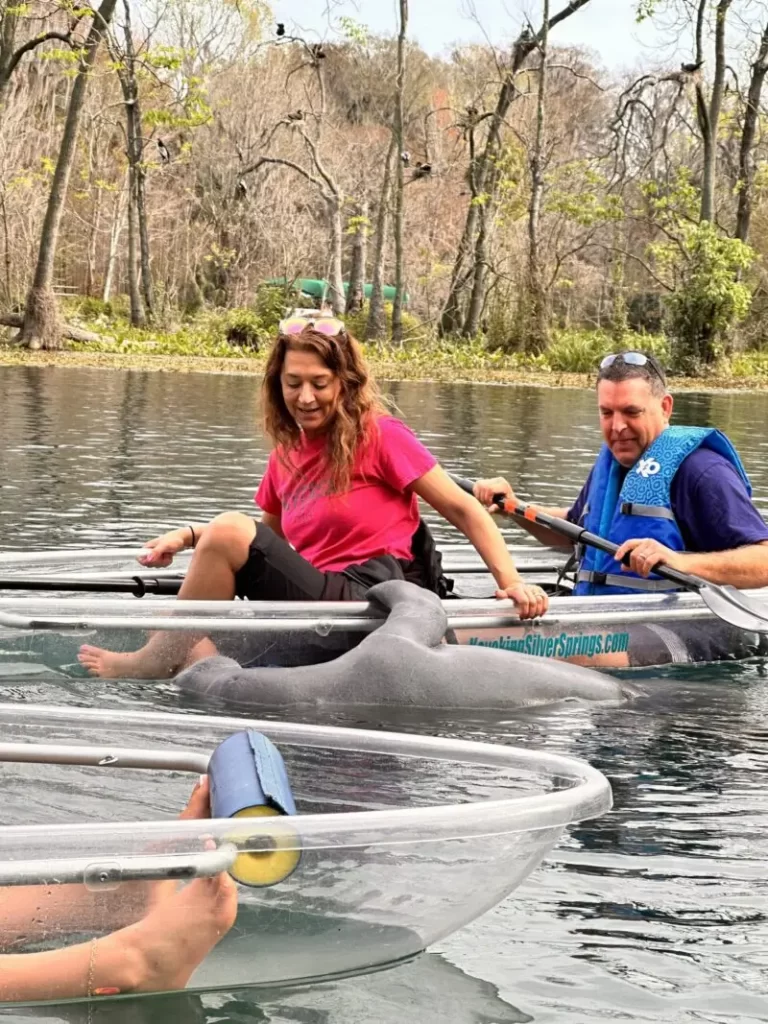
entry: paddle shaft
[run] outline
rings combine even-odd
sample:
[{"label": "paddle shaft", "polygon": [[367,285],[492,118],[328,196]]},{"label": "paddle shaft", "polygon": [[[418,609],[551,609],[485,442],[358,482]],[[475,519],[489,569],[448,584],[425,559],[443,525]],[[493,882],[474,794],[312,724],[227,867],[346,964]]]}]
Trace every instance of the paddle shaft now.
[{"label": "paddle shaft", "polygon": [[[575,544],[585,544],[614,556],[619,549],[619,545],[589,531],[579,525],[534,509],[531,505],[510,505],[501,494],[493,496],[493,502],[505,512],[519,518],[550,529],[569,539]],[[657,575],[687,589],[698,591],[704,581],[659,563],[651,570]],[[469,493],[473,494],[473,482],[465,478],[453,477],[456,483]],[[629,555],[623,558],[623,564],[629,565]]]},{"label": "paddle shaft", "polygon": [[168,578],[161,579],[136,576],[128,579],[104,580],[92,580],[74,579],[63,577],[30,578],[26,577],[0,579],[0,590],[45,591],[59,592],[66,591],[96,593],[124,593],[140,598],[146,594],[177,595],[183,580]]}]

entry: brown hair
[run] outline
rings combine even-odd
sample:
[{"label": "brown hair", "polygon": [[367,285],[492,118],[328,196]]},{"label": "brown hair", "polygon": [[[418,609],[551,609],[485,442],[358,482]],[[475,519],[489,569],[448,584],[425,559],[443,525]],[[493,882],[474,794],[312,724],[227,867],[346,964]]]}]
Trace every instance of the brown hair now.
[{"label": "brown hair", "polygon": [[345,330],[334,336],[323,335],[307,327],[298,335],[278,335],[269,354],[262,386],[265,430],[275,445],[284,464],[288,467],[287,455],[300,444],[301,431],[286,407],[282,391],[281,375],[287,351],[302,351],[316,354],[337,378],[341,385],[337,409],[327,434],[327,448],[332,493],[344,492],[349,486],[358,446],[375,427],[375,419],[387,411],[375,383],[371,378],[359,343]]},{"label": "brown hair", "polygon": [[641,365],[625,362],[622,353],[618,353],[612,363],[598,372],[596,386],[603,380],[612,382],[621,382],[631,379],[642,379],[647,382],[653,395],[659,399],[668,393],[665,371],[657,358],[650,353],[642,353],[646,358],[647,362]]}]

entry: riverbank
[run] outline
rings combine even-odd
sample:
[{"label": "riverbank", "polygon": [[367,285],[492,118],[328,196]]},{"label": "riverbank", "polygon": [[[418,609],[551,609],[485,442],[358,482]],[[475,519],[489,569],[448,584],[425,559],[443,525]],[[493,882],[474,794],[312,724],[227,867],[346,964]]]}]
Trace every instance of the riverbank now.
[{"label": "riverbank", "polygon": [[[260,355],[221,358],[183,355],[160,355],[69,350],[56,352],[32,351],[10,347],[0,347],[0,365],[83,367],[149,372],[182,373],[200,373],[261,376],[266,358]],[[558,388],[592,388],[595,375],[528,368],[508,368],[490,365],[458,366],[453,359],[408,360],[401,358],[393,358],[386,352],[368,351],[367,356],[374,375],[380,380],[414,381],[463,382]],[[768,376],[712,376],[696,378],[670,377],[669,384],[672,391],[768,391]]]}]

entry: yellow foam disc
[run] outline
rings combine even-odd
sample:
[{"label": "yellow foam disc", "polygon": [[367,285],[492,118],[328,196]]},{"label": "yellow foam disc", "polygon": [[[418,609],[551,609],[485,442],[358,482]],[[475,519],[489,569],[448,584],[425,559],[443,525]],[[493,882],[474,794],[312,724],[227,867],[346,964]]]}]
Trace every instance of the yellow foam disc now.
[{"label": "yellow foam disc", "polygon": [[[284,880],[296,869],[302,853],[297,847],[297,837],[295,831],[286,824],[287,818],[270,806],[255,806],[238,811],[232,818],[261,817],[280,817],[283,821],[269,833],[262,836],[271,848],[256,852],[245,852],[238,855],[230,869],[230,873],[235,880],[245,885],[254,886],[270,886]],[[236,843],[238,839],[238,833],[235,829],[227,838]]]}]

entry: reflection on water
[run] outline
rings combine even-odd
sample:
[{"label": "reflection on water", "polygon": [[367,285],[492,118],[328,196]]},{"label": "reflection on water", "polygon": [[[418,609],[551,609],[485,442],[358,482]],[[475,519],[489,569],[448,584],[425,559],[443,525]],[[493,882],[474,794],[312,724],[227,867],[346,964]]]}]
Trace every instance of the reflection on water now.
[{"label": "reflection on water", "polygon": [[[529,710],[511,716],[378,709],[374,712],[312,709],[313,720],[510,743],[574,753],[607,773],[613,784],[616,808],[602,819],[574,827],[546,863],[511,899],[419,961],[378,975],[289,990],[209,994],[201,1001],[184,997],[143,999],[98,1008],[93,1021],[154,1022],[298,1021],[349,1024],[408,1020],[485,1024],[530,1020],[582,1024],[603,1020],[684,1024],[768,1020],[768,872],[768,692],[763,664],[720,665],[701,669],[679,668],[638,675],[648,694],[629,708]],[[247,512],[267,455],[257,424],[257,380],[250,378],[0,367],[0,528],[3,548],[135,544],[163,529],[236,507]],[[504,473],[521,495],[557,505],[568,504],[580,487],[600,442],[591,392],[437,384],[395,384],[388,389],[403,416],[450,470],[467,475]],[[768,436],[764,395],[720,394],[679,396],[676,421],[720,426],[736,441],[752,477],[758,507],[768,509]],[[169,687],[26,675],[23,662],[0,683],[1,698],[176,708],[179,700]],[[0,1022],[86,1020],[82,1010],[0,1012]],[[455,543],[458,537],[443,523],[435,523],[440,538]]]},{"label": "reflection on water", "polygon": [[[494,986],[461,971],[442,956],[431,953],[403,966],[371,975],[290,988],[214,992],[201,997],[188,995],[127,999],[110,1006],[100,1005],[93,1014],[93,1024],[165,1024],[170,1021],[188,1024],[325,1024],[344,1021],[359,1024],[402,1024],[417,1012],[419,1024],[525,1024],[534,1019],[503,998]],[[88,1024],[88,1012],[82,1005],[48,1010],[0,1011],[1,1024],[30,1024],[34,1020],[51,1024]]]}]

